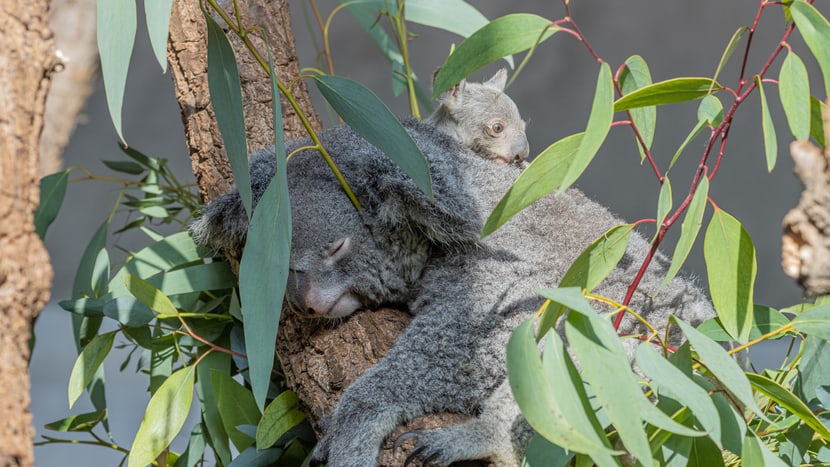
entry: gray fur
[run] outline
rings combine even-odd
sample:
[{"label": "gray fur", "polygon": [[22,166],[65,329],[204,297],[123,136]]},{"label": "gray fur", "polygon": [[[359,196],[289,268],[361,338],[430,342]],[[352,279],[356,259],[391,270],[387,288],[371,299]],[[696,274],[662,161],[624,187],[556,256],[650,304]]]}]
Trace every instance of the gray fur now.
[{"label": "gray fur", "polygon": [[[357,310],[389,303],[405,305],[415,317],[388,354],[345,391],[335,410],[321,421],[324,434],[313,455],[334,467],[361,467],[374,464],[383,439],[400,423],[425,413],[445,410],[472,414],[472,420],[449,428],[425,431],[417,435],[426,455],[437,453],[436,465],[446,465],[455,460],[492,457],[501,465],[517,465],[530,434],[511,397],[505,374],[505,343],[516,325],[537,310],[542,301],[532,290],[556,285],[576,256],[598,236],[621,221],[575,189],[543,199],[521,213],[494,234],[482,240],[477,237],[485,218],[522,171],[514,164],[494,164],[473,140],[457,134],[458,129],[477,128],[469,119],[443,117],[427,125],[408,121],[403,123],[430,162],[436,201],[430,202],[390,160],[343,125],[323,132],[320,137],[351,185],[364,208],[357,213],[315,151],[298,152],[288,163],[289,185],[294,223],[291,268],[287,298],[294,308],[319,317],[340,317]],[[666,257],[657,255],[631,305],[657,326],[664,326],[669,315],[676,314],[695,325],[715,314],[702,291],[688,279],[679,277],[654,296],[666,270]],[[197,242],[231,250],[242,247],[248,223],[236,192],[213,201],[191,229]],[[620,267],[598,288],[598,293],[620,301],[649,246],[642,236],[634,234]],[[258,200],[274,173],[274,153],[266,151],[251,157],[254,200]],[[447,111],[469,116],[489,116],[488,110],[506,108],[466,99],[454,107],[443,100],[436,114]],[[443,97],[452,98],[478,88],[502,97],[503,80],[498,74],[487,84],[466,83]],[[521,138],[514,136],[508,148],[521,149],[525,123],[521,123]],[[641,332],[632,320],[625,320],[621,332]],[[474,106],[476,112],[466,113],[463,102]],[[505,121],[522,122],[517,113]],[[308,142],[290,143],[288,151]]]}]

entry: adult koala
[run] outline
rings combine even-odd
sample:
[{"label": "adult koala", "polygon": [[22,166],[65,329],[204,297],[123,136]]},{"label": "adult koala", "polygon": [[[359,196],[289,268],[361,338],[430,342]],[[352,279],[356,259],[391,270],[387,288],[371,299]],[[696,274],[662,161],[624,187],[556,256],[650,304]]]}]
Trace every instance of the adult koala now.
[{"label": "adult koala", "polygon": [[[506,381],[505,346],[512,329],[537,310],[543,301],[532,290],[556,285],[576,256],[598,236],[621,221],[575,189],[539,201],[483,241],[477,237],[484,220],[522,171],[515,165],[497,164],[430,125],[407,122],[406,126],[430,161],[437,201],[433,204],[383,156],[343,126],[323,132],[322,139],[365,206],[358,214],[340,192],[328,169],[312,154],[297,153],[288,163],[296,239],[287,294],[292,307],[314,316],[339,318],[360,308],[389,303],[404,303],[415,317],[388,355],[347,389],[333,412],[320,422],[324,432],[313,457],[335,467],[361,467],[375,464],[381,442],[399,424],[424,413],[450,411],[471,414],[470,420],[459,425],[416,433],[421,458],[440,466],[461,459],[491,458],[499,465],[519,465],[530,432],[514,404]],[[702,291],[689,281],[679,277],[655,295],[666,269],[666,258],[658,254],[630,305],[657,326],[665,325],[669,315],[676,314],[695,325],[715,314]],[[237,196],[231,195],[207,206],[204,217],[192,229],[197,240],[216,245],[240,243],[247,224]],[[650,245],[635,232],[620,266],[597,288],[598,293],[620,301]],[[255,171],[265,167],[274,154],[263,154],[251,160]],[[643,332],[633,322],[625,321],[621,333]],[[253,180],[260,182],[264,173],[254,173]]]}]

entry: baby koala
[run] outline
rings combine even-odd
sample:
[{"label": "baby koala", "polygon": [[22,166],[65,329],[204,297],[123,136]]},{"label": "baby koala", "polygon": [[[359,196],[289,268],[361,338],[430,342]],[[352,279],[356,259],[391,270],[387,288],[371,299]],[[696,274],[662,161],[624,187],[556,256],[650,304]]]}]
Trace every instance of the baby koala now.
[{"label": "baby koala", "polygon": [[519,113],[517,106],[504,92],[507,76],[507,71],[503,67],[490,79],[482,83],[467,82],[463,80],[437,98],[438,108],[424,122],[456,139],[460,144],[487,159],[503,163],[521,163],[528,157],[529,147],[525,132],[526,125]]}]

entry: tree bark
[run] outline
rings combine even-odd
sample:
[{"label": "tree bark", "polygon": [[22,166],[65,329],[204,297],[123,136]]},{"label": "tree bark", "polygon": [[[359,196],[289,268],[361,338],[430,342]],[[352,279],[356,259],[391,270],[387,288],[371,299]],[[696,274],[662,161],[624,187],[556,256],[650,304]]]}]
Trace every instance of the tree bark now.
[{"label": "tree bark", "polygon": [[[783,218],[784,234],[782,240],[782,265],[786,274],[798,281],[808,296],[830,294],[830,150],[826,146],[823,150],[807,141],[796,141],[791,144],[790,149],[795,165],[795,172],[803,184],[804,189],[798,205]],[[830,141],[830,100],[828,100],[823,116],[826,141]]]},{"label": "tree bark", "polygon": [[[360,313],[333,329],[322,323],[296,317],[285,307],[281,316],[276,350],[289,387],[297,393],[308,417],[314,423],[333,408],[343,390],[364,371],[383,357],[411,318],[406,312],[389,309]],[[177,95],[182,110],[193,169],[205,202],[230,190],[232,177],[209,100],[207,77],[205,21],[199,8],[193,1],[177,0],[174,5],[168,54]],[[266,32],[274,58],[278,78],[284,83],[291,83],[300,75],[287,1],[252,0],[239,3],[244,26],[249,29],[259,26]],[[266,75],[244,47],[234,36],[230,38],[239,65],[249,150],[253,151],[274,144],[269,84]],[[293,95],[316,131],[321,127],[304,83],[300,79],[292,88]],[[451,413],[424,417],[399,429],[397,433],[415,429],[443,426],[459,421],[459,417]],[[286,140],[305,137],[306,131],[292,109],[283,97],[284,128]],[[392,435],[385,445],[378,462],[382,466],[401,465],[411,448],[408,444],[396,453],[391,452]],[[242,252],[225,252],[232,264],[239,260]],[[261,40],[257,39],[257,50],[264,50]]]},{"label": "tree bark", "polygon": [[29,342],[35,317],[48,300],[52,274],[46,250],[34,231],[33,214],[38,202],[38,141],[43,125],[45,102],[51,74],[56,62],[52,34],[48,24],[48,0],[21,1],[0,0],[0,81],[4,89],[0,94],[0,219],[4,219],[0,226],[0,379],[5,389],[0,392],[0,466],[31,466],[33,462],[32,440],[34,436],[31,414],[28,409],[30,401],[28,368]]}]

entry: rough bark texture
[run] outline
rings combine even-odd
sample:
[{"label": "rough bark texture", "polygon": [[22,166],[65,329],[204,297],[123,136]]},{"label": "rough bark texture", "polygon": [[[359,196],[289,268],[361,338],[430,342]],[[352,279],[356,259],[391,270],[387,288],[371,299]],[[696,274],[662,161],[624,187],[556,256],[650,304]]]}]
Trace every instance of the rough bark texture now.
[{"label": "rough bark texture", "polygon": [[[798,141],[791,144],[790,149],[795,165],[795,172],[805,187],[798,205],[785,216],[783,222],[785,231],[782,240],[782,265],[786,274],[797,280],[809,296],[830,294],[830,150],[826,148],[822,149],[806,141]],[[830,99],[823,115],[826,140],[830,140]]]},{"label": "rough bark texture", "polygon": [[[299,396],[310,419],[315,422],[333,407],[343,390],[367,368],[380,360],[394,343],[395,338],[411,319],[405,312],[389,309],[360,313],[334,328],[326,328],[323,323],[299,318],[286,309],[282,315],[277,344],[277,351],[289,385]],[[168,54],[177,95],[182,111],[193,168],[205,202],[228,191],[232,183],[232,177],[209,100],[207,77],[205,23],[198,5],[191,1],[177,0],[174,5]],[[279,79],[284,83],[291,83],[299,74],[288,6],[285,1],[252,0],[239,3],[245,27],[260,26],[267,32]],[[239,41],[231,37],[239,65],[249,147],[251,151],[273,144],[273,135],[269,86],[265,74]],[[458,415],[443,414],[424,417],[398,429],[398,434],[407,430],[449,425],[459,420]],[[318,130],[320,125],[304,83],[299,80],[292,90],[304,113]],[[283,100],[285,139],[304,137],[306,133],[290,106]],[[406,443],[396,454],[391,452],[392,435],[378,461],[381,466],[402,465],[410,446]],[[232,263],[238,260],[241,252],[227,252]],[[262,51],[262,42],[256,42],[257,48]]]},{"label": "rough bark texture", "polygon": [[51,30],[48,24],[48,0],[36,0],[21,2],[14,0],[0,0],[0,84],[0,212],[0,294],[0,378],[4,389],[0,391],[0,466],[31,466],[33,462],[32,440],[35,434],[28,408],[30,403],[28,370],[29,342],[35,317],[48,300],[52,274],[46,250],[34,231],[33,213],[38,203],[38,140],[42,128],[46,94],[49,88],[50,75],[56,62]]},{"label": "rough bark texture", "polygon": [[[168,55],[177,98],[181,108],[193,170],[198,182],[203,200],[207,201],[230,190],[233,178],[210,101],[207,77],[207,56],[206,23],[198,2],[186,0],[176,0],[173,7]],[[249,148],[251,152],[273,144],[274,140],[269,81],[266,74],[240,41],[233,34],[229,34],[239,67]],[[239,3],[244,25],[249,28],[261,27],[269,39],[279,81],[286,83],[300,75],[286,1],[251,0]],[[285,137],[289,139],[305,136],[304,126],[283,97]],[[313,109],[305,84],[301,81],[292,89],[314,129],[319,129],[321,125]],[[263,41],[252,32],[251,37],[257,49],[264,53]]]},{"label": "rough bark texture", "polygon": [[52,0],[49,21],[55,36],[55,44],[60,62],[52,79],[50,91],[47,98],[44,126],[40,139],[40,176],[60,171],[62,164],[61,155],[71,136],[78,121],[78,116],[83,109],[87,99],[93,91],[98,68],[98,53],[96,39],[96,0]]}]

